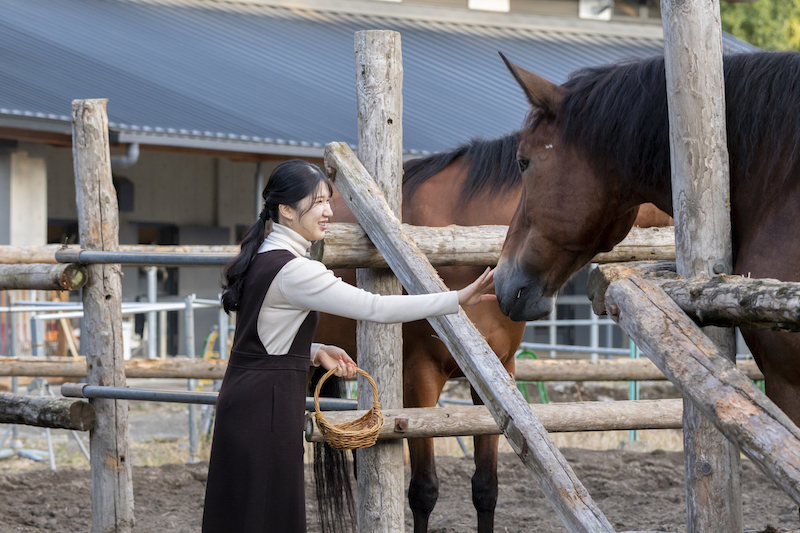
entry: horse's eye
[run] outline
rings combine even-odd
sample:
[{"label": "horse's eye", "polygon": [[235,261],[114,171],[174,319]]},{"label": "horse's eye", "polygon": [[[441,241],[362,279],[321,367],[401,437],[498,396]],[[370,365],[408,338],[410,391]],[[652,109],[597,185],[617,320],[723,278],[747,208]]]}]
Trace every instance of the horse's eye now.
[{"label": "horse's eye", "polygon": [[521,173],[525,172],[529,166],[530,162],[530,160],[526,158],[518,157],[517,161]]}]

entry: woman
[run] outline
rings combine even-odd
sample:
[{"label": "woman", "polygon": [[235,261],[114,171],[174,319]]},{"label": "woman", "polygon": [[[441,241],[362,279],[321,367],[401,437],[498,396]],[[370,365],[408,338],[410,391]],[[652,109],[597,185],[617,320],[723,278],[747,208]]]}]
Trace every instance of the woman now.
[{"label": "woman", "polygon": [[[312,343],[319,312],[384,323],[395,323],[458,312],[459,305],[473,305],[496,297],[485,293],[493,288],[493,273],[489,268],[474,282],[463,290],[425,295],[380,296],[358,289],[335,277],[322,263],[304,257],[312,241],[323,239],[330,215],[331,184],[318,167],[301,160],[291,160],[276,166],[263,192],[264,206],[258,220],[245,235],[239,254],[225,269],[222,300],[226,312],[237,311],[237,325],[228,367],[220,390],[208,477],[203,522],[204,533],[274,532],[294,533],[306,531],[302,441],[307,377],[310,365],[320,365],[329,370],[336,367],[338,376],[353,377],[357,371],[353,359],[341,348]],[[273,220],[273,231],[265,238],[266,221]]]}]

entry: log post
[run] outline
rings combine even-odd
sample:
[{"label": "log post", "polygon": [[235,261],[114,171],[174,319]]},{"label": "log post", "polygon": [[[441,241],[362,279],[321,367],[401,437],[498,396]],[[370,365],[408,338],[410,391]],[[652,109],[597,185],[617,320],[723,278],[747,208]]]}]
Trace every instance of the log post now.
[{"label": "log post", "polygon": [[[686,278],[732,272],[732,250],[729,165],[725,119],[725,94],[723,74],[720,10],[719,1],[685,0],[666,0],[662,5],[666,78],[669,121],[673,216],[675,220],[677,273]],[[741,466],[738,448],[718,432],[688,400],[684,408],[684,449],[687,486],[687,532],[742,531],[742,518],[740,478]],[[705,331],[728,358],[735,362],[735,330],[711,327]]]},{"label": "log post", "polygon": [[[73,154],[80,243],[84,249],[114,251],[118,248],[118,207],[116,193],[112,183],[105,99],[73,100]],[[129,532],[134,526],[133,493],[129,449],[127,401],[94,398],[91,403],[97,414],[97,422],[90,434],[91,462],[92,533]],[[123,356],[121,302],[121,267],[115,264],[101,265],[87,266],[88,278],[83,290],[84,315],[81,348],[86,354],[87,380],[90,385],[122,387],[126,385]]]},{"label": "log post", "polygon": [[76,430],[83,431],[90,430],[94,427],[96,416],[93,407],[87,402],[80,400],[23,395],[0,392],[0,423],[9,424],[19,424],[51,428]]},{"label": "log post", "polygon": [[82,265],[74,264],[62,264],[58,265],[46,264],[15,264],[11,265],[0,265],[0,290],[77,290],[83,287],[86,279],[86,269]]},{"label": "log post", "polygon": [[[400,35],[397,31],[356,31],[355,38],[356,85],[358,113],[358,157],[377,182],[378,189],[386,197],[392,211],[399,217],[401,212],[402,160],[402,94],[403,74]],[[404,531],[404,477],[402,441],[380,443],[357,454],[358,485],[358,532],[399,533]],[[359,322],[357,328],[358,363],[376,382],[381,405],[385,408],[402,408],[402,383],[403,361],[401,324],[383,324]],[[357,285],[370,292],[384,294],[402,294],[402,286],[390,270],[358,269]],[[359,375],[359,407],[368,410],[373,402],[371,385]]]},{"label": "log post", "polygon": [[[607,312],[672,382],[680,389],[686,399],[684,406],[693,405],[729,440],[748,457],[796,503],[800,505],[800,429],[739,370],[707,335],[655,284],[637,277],[612,282],[607,295]],[[699,462],[691,466],[702,476],[716,475],[713,457],[700,456]],[[714,503],[720,495],[700,493],[706,500],[695,505]],[[715,525],[708,530],[723,531]],[[729,532],[738,530],[724,529]]]},{"label": "log post", "polygon": [[[531,412],[528,405],[495,354],[464,312],[428,319],[490,411],[493,417],[513,448],[530,471],[559,517],[570,532],[612,532],[613,528],[594,502],[541,424]],[[337,175],[337,186],[351,209],[410,294],[431,293],[448,290],[434,268],[403,231],[400,222],[387,205],[374,182],[347,145],[343,143],[331,143],[326,147],[325,166]]]}]

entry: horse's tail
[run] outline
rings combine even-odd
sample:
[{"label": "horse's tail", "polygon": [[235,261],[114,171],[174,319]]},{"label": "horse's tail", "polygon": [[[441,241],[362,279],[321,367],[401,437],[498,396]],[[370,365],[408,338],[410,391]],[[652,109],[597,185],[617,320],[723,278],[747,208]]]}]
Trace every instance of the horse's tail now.
[{"label": "horse's tail", "polygon": [[[322,533],[333,533],[345,531],[352,531],[356,522],[355,515],[355,501],[351,484],[351,471],[350,462],[345,451],[335,450],[326,443],[316,442],[313,447],[314,451],[313,461],[317,506]],[[323,383],[319,396],[342,398],[342,379],[334,376],[328,379]],[[310,390],[314,391],[324,372],[324,368],[320,367],[313,373],[310,383]]]}]

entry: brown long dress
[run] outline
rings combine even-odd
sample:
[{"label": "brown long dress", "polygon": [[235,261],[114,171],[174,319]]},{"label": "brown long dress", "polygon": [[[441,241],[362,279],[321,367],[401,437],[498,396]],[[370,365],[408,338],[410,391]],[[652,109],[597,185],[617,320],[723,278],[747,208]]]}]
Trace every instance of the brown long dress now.
[{"label": "brown long dress", "polygon": [[310,346],[318,323],[318,314],[312,310],[302,324],[288,353],[279,355],[269,355],[258,337],[257,326],[258,316],[268,289],[280,269],[296,256],[287,250],[274,250],[255,255],[248,272],[237,316],[237,327],[229,361],[216,406],[216,418],[209,469],[202,528],[203,533],[305,533],[306,529],[302,439],[307,379],[310,365]]}]

